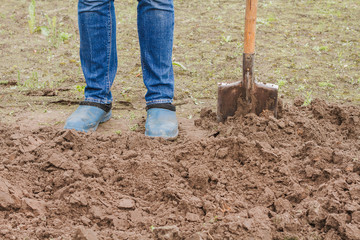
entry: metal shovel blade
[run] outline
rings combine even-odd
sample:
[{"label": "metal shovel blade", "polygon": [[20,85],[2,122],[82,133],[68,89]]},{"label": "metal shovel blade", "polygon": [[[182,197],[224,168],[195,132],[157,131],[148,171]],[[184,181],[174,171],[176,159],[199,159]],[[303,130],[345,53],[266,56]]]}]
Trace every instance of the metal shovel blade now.
[{"label": "metal shovel blade", "polygon": [[250,102],[246,98],[246,89],[244,81],[239,81],[232,83],[220,83],[218,86],[218,96],[217,117],[219,122],[224,122],[228,117],[233,116],[237,113],[240,115],[244,115],[251,112],[259,115],[265,110],[272,111],[275,117],[277,118],[278,86],[273,84],[266,84],[258,82],[255,82],[251,91],[251,98]]}]

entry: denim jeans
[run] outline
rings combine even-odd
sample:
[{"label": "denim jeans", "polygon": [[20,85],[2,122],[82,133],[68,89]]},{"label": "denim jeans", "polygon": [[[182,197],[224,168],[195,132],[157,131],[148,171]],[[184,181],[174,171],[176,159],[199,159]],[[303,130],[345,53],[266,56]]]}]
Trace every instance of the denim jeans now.
[{"label": "denim jeans", "polygon": [[[86,82],[85,95],[85,101],[106,104],[112,103],[113,99],[111,91],[111,87],[115,78],[117,67],[116,30],[115,9],[113,0],[79,0],[78,7],[78,15],[80,39],[80,56],[82,68]],[[150,105],[158,103],[172,103],[174,92],[174,77],[172,63],[173,31],[174,31],[174,13],[173,0],[138,0],[138,31],[140,46],[142,70],[144,83],[147,88],[147,92],[145,96],[146,104]]]}]

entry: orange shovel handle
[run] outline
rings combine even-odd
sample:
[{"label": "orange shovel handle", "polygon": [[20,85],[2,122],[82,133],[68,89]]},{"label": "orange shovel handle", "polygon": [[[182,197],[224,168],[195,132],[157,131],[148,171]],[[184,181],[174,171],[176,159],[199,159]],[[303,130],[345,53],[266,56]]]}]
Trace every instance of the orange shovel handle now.
[{"label": "orange shovel handle", "polygon": [[256,26],[257,6],[257,0],[246,0],[246,8],[245,25],[244,46],[244,53],[247,54],[254,54],[255,52],[255,42]]}]

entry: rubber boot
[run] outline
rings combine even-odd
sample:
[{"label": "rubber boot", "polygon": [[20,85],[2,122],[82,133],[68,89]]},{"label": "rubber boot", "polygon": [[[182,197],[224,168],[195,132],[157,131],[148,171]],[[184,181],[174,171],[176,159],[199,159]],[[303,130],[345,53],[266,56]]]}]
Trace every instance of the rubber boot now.
[{"label": "rubber boot", "polygon": [[110,120],[111,116],[111,110],[108,112],[106,112],[100,108],[94,106],[80,105],[72,114],[67,120],[65,124],[64,129],[72,129],[78,131],[84,132],[95,131],[100,123],[106,122],[106,121]]},{"label": "rubber boot", "polygon": [[145,135],[151,137],[159,137],[170,140],[175,140],[178,135],[178,124],[176,116],[176,112],[167,109],[157,108],[152,108],[147,110],[147,117],[145,127]]}]

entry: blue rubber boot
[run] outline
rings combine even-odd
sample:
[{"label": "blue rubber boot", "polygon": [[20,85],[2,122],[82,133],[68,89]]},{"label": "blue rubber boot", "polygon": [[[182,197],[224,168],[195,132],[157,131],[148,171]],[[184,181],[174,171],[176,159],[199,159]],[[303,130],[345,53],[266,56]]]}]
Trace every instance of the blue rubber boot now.
[{"label": "blue rubber boot", "polygon": [[169,109],[156,108],[152,108],[147,110],[147,117],[145,127],[145,135],[151,137],[161,137],[165,139],[172,140],[174,140],[178,135],[178,124],[175,111],[167,110]]},{"label": "blue rubber boot", "polygon": [[110,120],[111,116],[111,110],[107,113],[103,110],[100,108],[93,106],[84,105],[80,105],[72,114],[67,120],[65,124],[64,129],[71,129],[82,132],[95,131],[100,123],[106,122],[106,121]]}]

